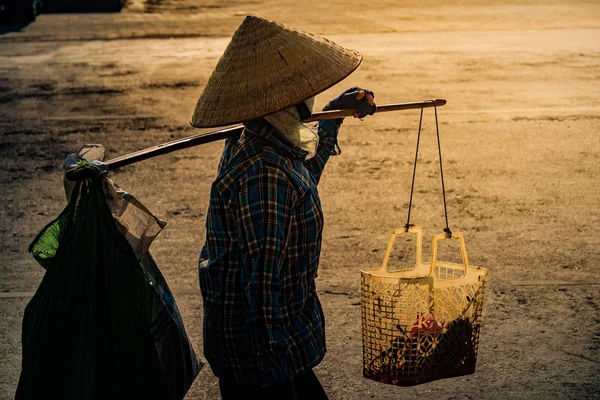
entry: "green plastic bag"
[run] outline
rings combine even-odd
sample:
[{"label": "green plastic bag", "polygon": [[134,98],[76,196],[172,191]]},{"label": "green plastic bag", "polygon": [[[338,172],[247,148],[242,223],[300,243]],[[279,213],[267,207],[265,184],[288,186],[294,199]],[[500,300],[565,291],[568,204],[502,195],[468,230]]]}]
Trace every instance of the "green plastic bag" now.
[{"label": "green plastic bag", "polygon": [[44,278],[25,310],[22,335],[22,369],[15,400],[53,399],[80,400],[183,399],[202,366],[192,348],[173,297],[158,268],[149,253],[138,261],[125,237],[118,231],[104,197],[102,186],[103,175],[97,175],[78,183],[66,209],[36,237],[28,250],[46,270]]}]

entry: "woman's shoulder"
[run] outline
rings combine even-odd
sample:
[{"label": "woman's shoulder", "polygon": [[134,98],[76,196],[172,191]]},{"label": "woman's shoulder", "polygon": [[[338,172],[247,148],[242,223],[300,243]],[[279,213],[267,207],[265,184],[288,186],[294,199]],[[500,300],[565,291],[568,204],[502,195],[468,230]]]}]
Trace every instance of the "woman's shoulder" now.
[{"label": "woman's shoulder", "polygon": [[263,144],[251,143],[254,139],[250,138],[239,148],[237,153],[227,164],[222,170],[213,184],[213,188],[223,195],[234,196],[240,185],[255,177],[265,174],[272,176],[277,176],[285,180],[296,193],[297,198],[303,197],[304,193],[309,189],[310,181],[309,173],[303,162],[299,159],[286,157],[267,145]]}]

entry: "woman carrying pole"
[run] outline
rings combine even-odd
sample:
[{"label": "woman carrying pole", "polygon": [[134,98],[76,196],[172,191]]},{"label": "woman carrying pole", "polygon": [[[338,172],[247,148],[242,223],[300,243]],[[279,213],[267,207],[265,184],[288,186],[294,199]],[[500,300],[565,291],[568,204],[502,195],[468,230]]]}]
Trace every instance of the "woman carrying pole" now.
[{"label": "woman carrying pole", "polygon": [[[312,128],[299,123],[310,117],[315,95],[338,83],[357,68],[363,58],[358,52],[344,48],[326,39],[298,31],[249,15],[236,31],[199,99],[191,123],[197,127],[212,127],[243,123],[242,134],[227,139],[216,179],[212,186],[206,225],[206,240],[199,259],[199,280],[203,298],[204,314],[203,328],[204,354],[219,382],[222,399],[256,398],[266,399],[327,399],[326,393],[311,369],[323,360],[326,349],[324,317],[315,286],[320,253],[323,218],[317,187],[322,171],[330,156],[338,154],[337,134],[344,119],[322,120]],[[329,102],[324,110],[353,109],[355,117],[362,118],[375,112],[374,93],[354,86]]]}]

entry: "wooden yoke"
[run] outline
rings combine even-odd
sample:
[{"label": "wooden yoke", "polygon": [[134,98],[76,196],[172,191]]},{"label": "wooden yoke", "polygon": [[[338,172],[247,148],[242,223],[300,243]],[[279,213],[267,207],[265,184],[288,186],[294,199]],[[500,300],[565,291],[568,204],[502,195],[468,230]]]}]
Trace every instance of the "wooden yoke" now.
[{"label": "wooden yoke", "polygon": [[[243,128],[242,124],[228,128],[199,134],[179,139],[141,150],[105,161],[109,170],[111,170],[133,164],[137,162],[175,151],[208,143],[229,138],[241,134]],[[446,104],[446,100],[442,99],[435,99],[418,102],[389,104],[377,106],[376,114],[386,112],[415,109],[429,108],[442,106]],[[330,111],[313,113],[310,118],[302,121],[304,123],[312,122],[320,120],[342,118],[352,116],[355,110],[334,110]],[[77,180],[82,178],[75,170],[74,173],[67,173],[67,179],[72,180]]]}]

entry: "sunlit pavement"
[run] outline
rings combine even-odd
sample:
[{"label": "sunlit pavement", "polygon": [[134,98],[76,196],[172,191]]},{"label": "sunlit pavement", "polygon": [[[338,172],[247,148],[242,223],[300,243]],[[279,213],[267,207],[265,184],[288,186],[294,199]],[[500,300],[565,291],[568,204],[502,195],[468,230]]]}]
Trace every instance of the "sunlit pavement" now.
[{"label": "sunlit pavement", "polygon": [[[35,22],[18,30],[0,35],[0,43],[7,42],[60,41],[105,40],[147,38],[174,38],[204,36],[214,36],[218,34],[215,30],[201,23],[205,16],[197,14],[189,16],[177,14],[153,14],[125,13],[54,14],[40,15]],[[233,18],[224,17],[224,23]]]}]

